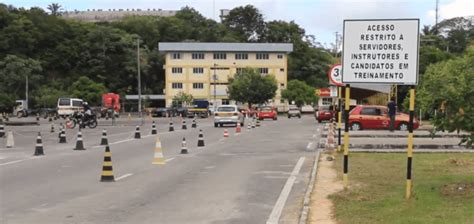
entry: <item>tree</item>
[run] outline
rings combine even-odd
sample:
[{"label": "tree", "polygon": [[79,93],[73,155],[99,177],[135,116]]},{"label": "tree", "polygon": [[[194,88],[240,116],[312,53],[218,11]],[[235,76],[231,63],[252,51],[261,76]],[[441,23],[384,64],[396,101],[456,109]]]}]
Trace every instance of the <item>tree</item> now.
[{"label": "tree", "polygon": [[424,79],[418,89],[417,100],[422,109],[433,115],[438,111],[432,120],[436,130],[445,130],[450,132],[457,131],[465,131],[471,134],[462,140],[467,143],[471,147],[474,140],[474,72],[474,46],[471,46],[463,57],[460,57],[429,66],[423,78]]},{"label": "tree", "polygon": [[51,15],[57,16],[61,14],[61,12],[62,6],[58,3],[52,3],[47,6],[47,9],[51,11]]},{"label": "tree", "polygon": [[30,90],[34,89],[38,86],[38,82],[41,80],[41,76],[39,75],[42,70],[42,68],[39,61],[29,58],[22,58],[15,55],[7,55],[4,59],[0,61],[0,92],[8,94],[16,99],[24,99],[25,95],[24,96],[26,85],[25,86],[27,76],[28,77],[29,85]]},{"label": "tree", "polygon": [[194,99],[192,95],[182,92],[180,92],[174,96],[172,101],[173,106],[184,106],[191,105]]},{"label": "tree", "polygon": [[266,25],[262,15],[257,8],[251,5],[247,5],[243,7],[238,7],[231,10],[228,15],[223,18],[223,24],[244,42],[248,41],[253,42],[260,42],[265,39],[263,38],[266,30]]},{"label": "tree", "polygon": [[277,81],[273,75],[261,75],[256,69],[246,68],[240,73],[235,75],[235,77],[229,79],[228,92],[230,99],[235,100],[239,102],[248,103],[249,107],[253,104],[262,104],[275,97],[277,88]]},{"label": "tree", "polygon": [[74,97],[80,98],[87,102],[91,105],[99,105],[101,101],[101,96],[102,94],[107,92],[107,90],[103,84],[101,83],[97,83],[85,76],[81,76],[77,81],[73,83],[71,87],[71,91],[70,91]]},{"label": "tree", "polygon": [[315,88],[312,87],[306,84],[305,82],[297,80],[292,80],[288,82],[287,89],[283,90],[282,93],[282,98],[287,100],[291,103],[293,100],[298,107],[299,107],[305,104],[311,104],[315,102],[317,102],[318,98],[315,93]]}]

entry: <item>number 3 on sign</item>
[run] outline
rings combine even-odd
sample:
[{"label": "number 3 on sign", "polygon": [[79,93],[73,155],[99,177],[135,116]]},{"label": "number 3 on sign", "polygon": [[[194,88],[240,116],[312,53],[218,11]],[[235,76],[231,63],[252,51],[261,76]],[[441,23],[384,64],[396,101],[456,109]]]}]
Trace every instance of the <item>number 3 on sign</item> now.
[{"label": "number 3 on sign", "polygon": [[340,64],[336,64],[332,66],[328,72],[329,83],[333,85],[339,86],[343,86],[342,80],[342,76],[341,73],[342,67]]}]

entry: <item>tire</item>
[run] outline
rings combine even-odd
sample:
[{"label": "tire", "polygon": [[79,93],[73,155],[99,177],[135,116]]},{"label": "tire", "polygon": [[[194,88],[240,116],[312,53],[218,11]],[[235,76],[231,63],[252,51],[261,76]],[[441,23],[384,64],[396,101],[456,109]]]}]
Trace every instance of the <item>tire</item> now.
[{"label": "tire", "polygon": [[223,127],[223,124],[218,125],[221,127]]},{"label": "tire", "polygon": [[408,123],[404,122],[401,122],[398,127],[398,130],[403,131],[407,131],[408,129]]},{"label": "tire", "polygon": [[362,125],[361,127],[360,123],[355,122],[353,123],[352,123],[350,127],[351,127],[351,130],[355,131],[362,130]]},{"label": "tire", "polygon": [[97,127],[97,120],[92,120],[88,122],[88,127],[92,129]]},{"label": "tire", "polygon": [[290,117],[292,116],[288,116],[288,119],[292,118]]},{"label": "tire", "polygon": [[301,115],[299,115],[298,118],[301,119]]},{"label": "tire", "polygon": [[277,120],[277,117],[276,117],[274,118],[273,119],[273,120]]},{"label": "tire", "polygon": [[216,123],[214,123],[214,127],[217,128],[218,126],[218,124]]},{"label": "tire", "polygon": [[241,124],[241,127],[244,127],[244,122],[239,123]]}]

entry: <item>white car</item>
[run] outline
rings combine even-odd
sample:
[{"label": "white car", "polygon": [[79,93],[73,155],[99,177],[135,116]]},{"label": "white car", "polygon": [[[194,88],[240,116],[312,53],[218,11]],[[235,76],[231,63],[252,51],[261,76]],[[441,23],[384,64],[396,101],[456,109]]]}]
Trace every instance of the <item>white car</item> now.
[{"label": "white car", "polygon": [[305,105],[301,107],[301,112],[304,113],[314,113],[314,108],[310,105]]},{"label": "white car", "polygon": [[218,126],[222,127],[225,124],[230,124],[237,125],[237,123],[240,123],[242,127],[244,124],[244,119],[245,119],[242,113],[241,113],[236,105],[219,105],[214,113],[214,127],[218,127]]}]

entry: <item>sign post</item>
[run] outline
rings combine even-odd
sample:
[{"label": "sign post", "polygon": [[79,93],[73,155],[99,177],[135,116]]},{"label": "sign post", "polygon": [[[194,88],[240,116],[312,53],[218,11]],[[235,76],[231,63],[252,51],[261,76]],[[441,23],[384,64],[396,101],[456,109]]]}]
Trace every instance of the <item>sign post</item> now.
[{"label": "sign post", "polygon": [[342,65],[340,64],[334,64],[330,69],[328,73],[329,83],[337,86],[337,97],[338,102],[337,117],[338,125],[337,123],[338,133],[338,138],[337,149],[336,151],[340,152],[341,150],[341,138],[342,118],[341,114],[342,108],[342,102],[341,98],[342,94],[342,86],[345,86],[342,82]]},{"label": "sign post", "polygon": [[[406,198],[409,199],[412,193],[412,169],[413,147],[413,126],[415,94],[415,86],[418,82],[419,29],[419,19],[378,19],[373,20],[344,20],[343,48],[342,63],[342,83],[346,84],[346,103],[348,102],[349,88],[349,84],[356,83],[375,84],[410,85],[410,103],[409,107],[410,113],[408,128],[407,166],[406,185]],[[347,113],[345,117],[346,127],[344,139],[344,177],[345,187],[348,180],[348,158],[346,159],[346,144],[348,144],[348,116]],[[346,104],[346,113],[348,108]]]}]

